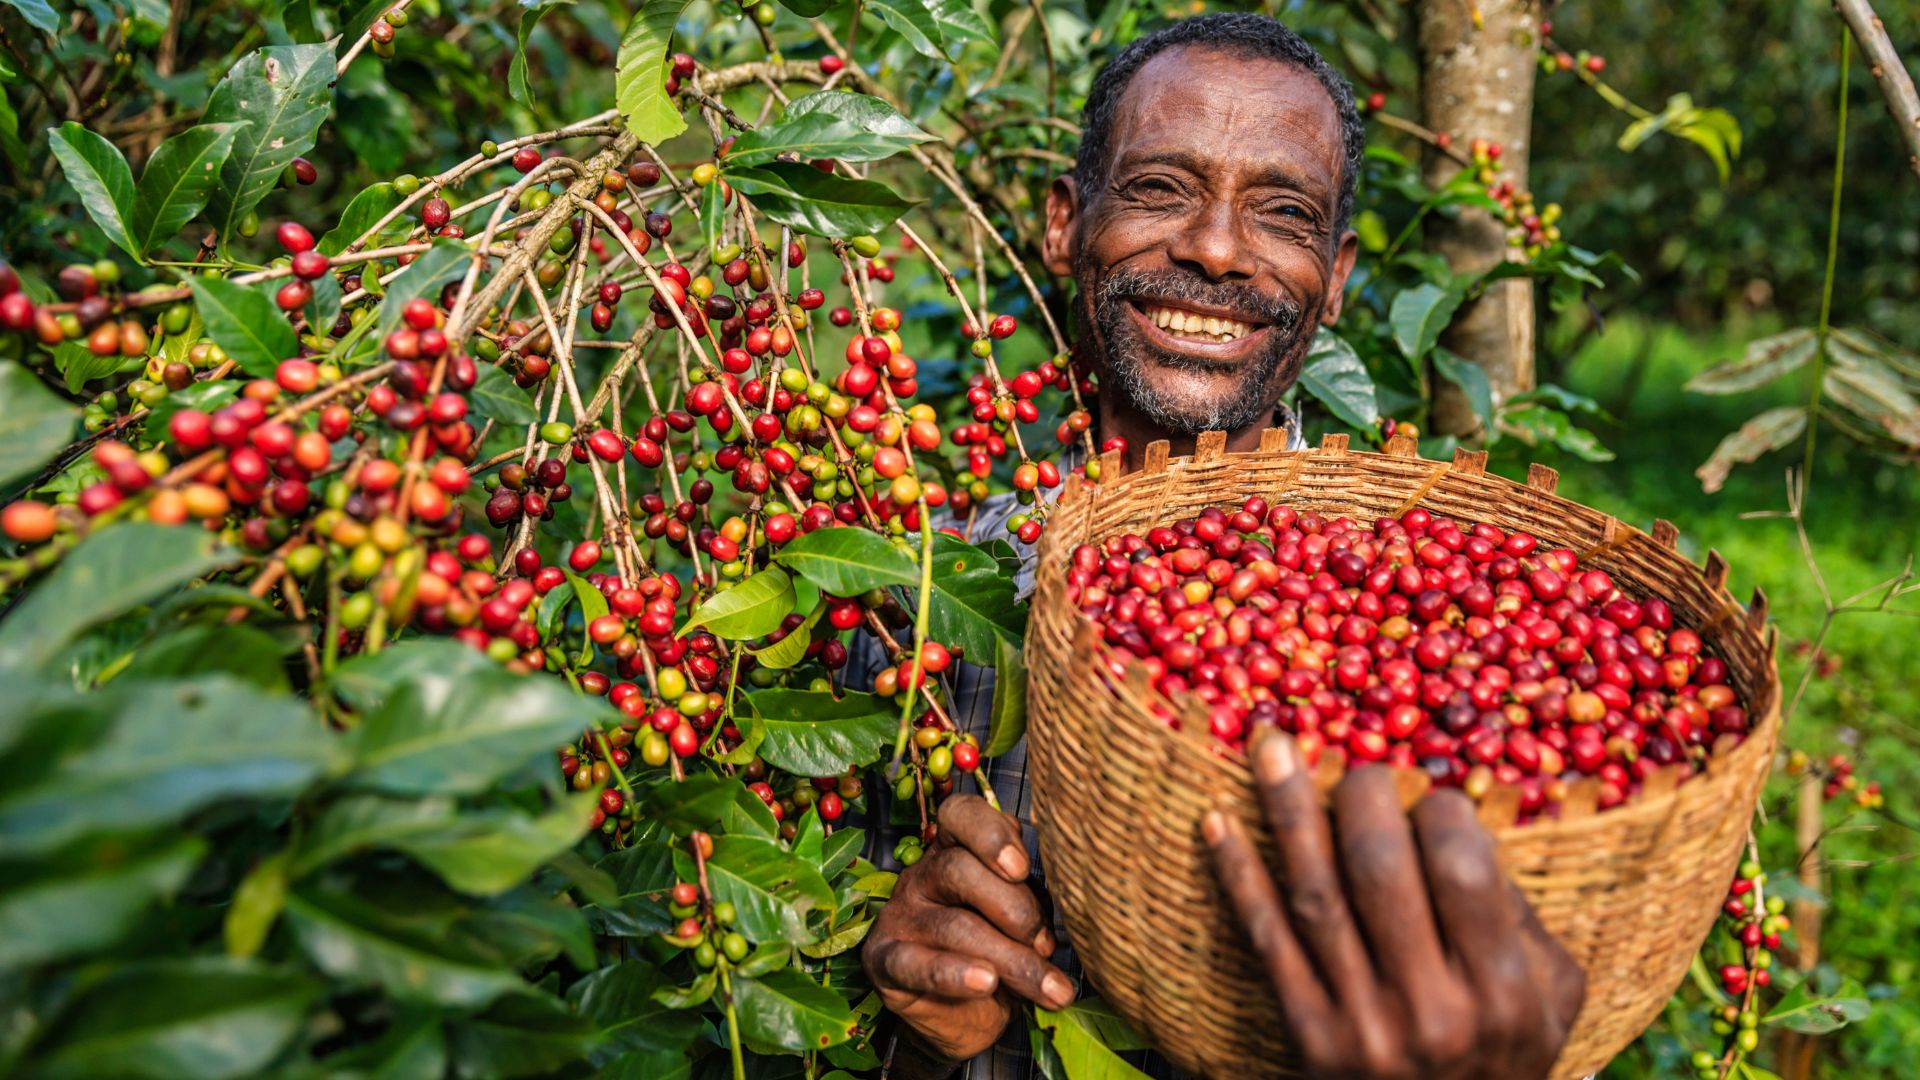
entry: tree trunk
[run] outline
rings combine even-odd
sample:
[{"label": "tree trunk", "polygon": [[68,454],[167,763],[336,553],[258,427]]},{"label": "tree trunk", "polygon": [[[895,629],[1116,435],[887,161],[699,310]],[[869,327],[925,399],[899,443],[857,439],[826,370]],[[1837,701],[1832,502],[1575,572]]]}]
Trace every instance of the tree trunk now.
[{"label": "tree trunk", "polygon": [[[1418,0],[1416,6],[1422,79],[1423,121],[1432,131],[1449,133],[1462,151],[1477,137],[1501,145],[1497,168],[1520,190],[1526,189],[1540,9],[1537,0]],[[1492,285],[1481,298],[1462,307],[1441,339],[1441,345],[1486,369],[1496,405],[1534,385],[1534,311],[1530,281],[1514,279]],[[1505,224],[1479,209],[1466,209],[1455,219],[1431,218],[1426,230],[1430,247],[1459,272],[1479,273],[1509,257]],[[1466,397],[1452,383],[1436,378],[1431,422],[1436,434],[1479,435],[1480,421]],[[1462,167],[1447,156],[1430,149],[1423,168],[1426,182],[1437,188]],[[1472,22],[1476,6],[1484,21],[1479,29]]]}]

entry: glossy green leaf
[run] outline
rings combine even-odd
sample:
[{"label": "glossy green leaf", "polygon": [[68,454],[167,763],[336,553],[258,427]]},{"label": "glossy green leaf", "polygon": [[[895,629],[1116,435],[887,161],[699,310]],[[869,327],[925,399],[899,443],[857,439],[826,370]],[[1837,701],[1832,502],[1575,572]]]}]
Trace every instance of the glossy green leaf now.
[{"label": "glossy green leaf", "polygon": [[669,1009],[682,1010],[695,1008],[710,1000],[718,986],[718,970],[709,969],[684,988],[670,983],[655,990],[652,995],[654,1000]]},{"label": "glossy green leaf", "polygon": [[551,809],[535,817],[517,810],[466,811],[439,829],[418,831],[390,843],[436,873],[451,887],[473,895],[494,895],[514,887],[550,860],[569,849],[586,834],[598,791],[572,793]]},{"label": "glossy green leaf", "polygon": [[307,956],[326,974],[353,984],[377,985],[400,1000],[429,1002],[452,1007],[477,1008],[526,985],[495,951],[473,934],[451,929],[443,912],[419,912],[396,897],[377,897],[332,889],[298,888],[286,898],[286,917]]},{"label": "glossy green leaf", "polygon": [[1811,1035],[1825,1034],[1867,1017],[1872,1010],[1871,1003],[1857,983],[1849,981],[1833,996],[1822,996],[1814,991],[1811,980],[1806,980],[1791,988],[1762,1018],[1764,1023]]},{"label": "glossy green leaf", "polygon": [[1763,455],[1791,444],[1805,432],[1808,414],[1803,406],[1783,406],[1763,411],[1723,438],[1706,461],[1694,471],[1705,492],[1712,493],[1720,490],[1735,465],[1753,462]]},{"label": "glossy green leaf", "polygon": [[1026,699],[1027,673],[1020,648],[1003,638],[996,638],[995,682],[988,736],[981,752],[984,756],[992,757],[1004,754],[1018,744],[1024,736],[1026,725]]},{"label": "glossy green leaf", "polygon": [[361,720],[354,742],[356,764],[346,780],[353,785],[409,795],[478,793],[587,729],[614,719],[604,701],[579,695],[557,680],[512,674],[468,647],[449,641],[413,641],[394,646],[389,651],[411,650],[420,662],[404,683],[391,688]]},{"label": "glossy green leaf", "polygon": [[0,361],[0,490],[23,477],[31,476],[71,440],[80,410],[64,401],[50,390],[28,369],[12,361]]},{"label": "glossy green leaf", "polygon": [[846,90],[832,90],[810,93],[793,99],[785,111],[785,118],[790,121],[798,117],[826,115],[834,117],[854,127],[878,137],[901,142],[927,142],[935,138],[882,99]]},{"label": "glossy green leaf", "polygon": [[283,660],[300,647],[293,635],[272,633],[244,624],[216,624],[185,625],[146,641],[137,651],[117,679],[177,678],[224,674],[268,692],[284,693],[289,689]]},{"label": "glossy green leaf", "polygon": [[306,709],[291,699],[268,696],[228,678],[206,678],[176,682],[111,684],[86,696],[45,690],[16,711],[21,723],[39,733],[33,770],[0,777],[0,857],[43,853],[96,831],[165,828],[191,812],[229,798],[282,796],[294,793],[336,768],[342,756],[341,743]]},{"label": "glossy green leaf", "polygon": [[1299,381],[1302,389],[1321,402],[1341,422],[1362,431],[1371,431],[1378,423],[1379,417],[1374,380],[1364,363],[1346,341],[1331,331],[1323,328],[1317,331],[1302,369]]},{"label": "glossy green leaf", "polygon": [[470,411],[478,417],[493,419],[501,425],[522,427],[539,419],[532,400],[527,391],[519,387],[507,372],[495,365],[483,364],[479,366],[478,380],[468,396]]},{"label": "glossy green leaf", "polygon": [[825,109],[816,109],[796,115],[790,114],[783,121],[741,134],[724,160],[729,174],[735,169],[762,165],[773,162],[783,154],[792,154],[804,159],[831,159],[853,162],[880,161],[931,137],[917,131],[906,137],[868,130]]},{"label": "glossy green leaf", "polygon": [[[1086,1011],[1076,1005],[1059,1012],[1036,1008],[1035,1021],[1050,1039],[1051,1045],[1069,1076],[1077,1080],[1146,1080],[1146,1075],[1125,1062],[1103,1036],[1111,1031],[1112,1012]],[[1119,1048],[1135,1049],[1134,1044]]]},{"label": "glossy green leaf", "polygon": [[472,259],[470,250],[458,240],[440,238],[402,272],[386,285],[386,291],[374,323],[373,335],[380,340],[398,328],[404,316],[404,309],[410,300],[424,297],[437,304],[442,286],[465,272]]},{"label": "glossy green leaf", "polygon": [[322,988],[292,971],[233,961],[201,959],[133,964],[110,970],[101,980],[83,984],[56,1019],[36,1040],[24,1074],[38,1080],[95,1080],[109,1076],[122,1080],[226,1080],[261,1076],[302,1027]]},{"label": "glossy green leaf", "polygon": [[812,631],[828,607],[823,601],[814,605],[811,612],[802,623],[778,642],[758,650],[748,649],[761,666],[773,670],[784,670],[792,667],[803,659],[812,640]]},{"label": "glossy green leaf", "polygon": [[1408,362],[1417,364],[1435,344],[1465,297],[1464,290],[1455,286],[1425,282],[1396,294],[1390,308],[1389,319],[1395,341]]},{"label": "glossy green leaf", "polygon": [[204,124],[248,122],[234,137],[232,149],[221,170],[220,182],[209,199],[209,215],[224,244],[238,235],[238,223],[278,184],[281,174],[294,158],[311,150],[332,103],[332,86],[335,76],[335,50],[329,43],[262,47],[238,60],[208,98]]},{"label": "glossy green leaf", "polygon": [[731,778],[711,773],[694,773],[681,780],[666,778],[635,786],[635,798],[647,819],[657,821],[676,835],[684,835],[696,829],[711,828],[721,820],[743,786]]},{"label": "glossy green leaf", "polygon": [[887,25],[899,33],[912,49],[923,56],[936,61],[945,62],[949,59],[943,50],[941,28],[926,0],[869,0],[867,7],[880,15]]},{"label": "glossy green leaf", "polygon": [[3,0],[10,6],[17,10],[29,25],[49,35],[56,34],[59,29],[59,17],[46,0]]},{"label": "glossy green leaf", "polygon": [[508,83],[509,94],[514,100],[531,107],[534,99],[528,80],[528,67],[526,52],[528,38],[541,18],[557,6],[574,4],[575,0],[523,0],[516,37],[516,47],[509,66]]},{"label": "glossy green leaf", "polygon": [[257,378],[271,378],[280,362],[296,355],[298,341],[286,317],[271,297],[264,292],[223,279],[196,276],[188,279],[198,311],[204,321],[207,335],[227,353],[243,372]]},{"label": "glossy green leaf", "polygon": [[857,1021],[841,995],[819,984],[803,972],[788,968],[755,978],[735,977],[732,988],[743,1038],[797,1053],[819,1050],[848,1040]]},{"label": "glossy green leaf", "polygon": [[1685,389],[1698,393],[1718,395],[1740,393],[1767,384],[1801,367],[1814,357],[1816,344],[1815,335],[1811,329],[1803,327],[1757,339],[1749,343],[1740,359],[1719,364],[1692,377],[1685,385]]},{"label": "glossy green leaf", "polygon": [[198,837],[175,837],[171,842],[130,844],[118,837],[53,853],[30,864],[13,864],[0,871],[7,884],[0,892],[0,968],[19,969],[89,953],[111,946],[138,929],[153,905],[173,897],[206,852],[206,843]]},{"label": "glossy green leaf", "polygon": [[920,574],[911,557],[888,539],[860,526],[837,526],[825,528],[797,537],[776,553],[774,561],[813,582],[823,591],[839,596],[853,597],[873,588],[891,585],[916,585]]},{"label": "glossy green leaf", "polygon": [[[713,855],[705,861],[707,878],[714,900],[734,903],[737,913],[736,926],[754,942],[781,941],[799,945],[815,940],[807,925],[809,916],[818,911],[830,918],[834,907],[834,892],[817,870],[781,847],[777,841],[755,836],[729,835],[716,837]],[[674,855],[676,870],[683,880],[694,880],[697,871],[688,852],[676,848]]]},{"label": "glossy green leaf", "polygon": [[677,879],[673,863],[672,846],[666,839],[652,839],[607,854],[595,864],[595,869],[611,879],[613,895],[588,909],[588,916],[602,933],[617,933],[627,936],[664,932],[675,924],[667,908],[667,894]]},{"label": "glossy green leaf", "polygon": [[24,667],[45,662],[86,629],[184,584],[224,562],[227,556],[214,536],[201,530],[132,522],[99,529],[90,535],[0,621],[0,667]]},{"label": "glossy green leaf", "polygon": [[95,355],[84,343],[69,340],[53,346],[54,364],[63,374],[65,384],[70,394],[80,395],[89,383],[106,379],[118,372],[144,366],[144,359],[124,357],[116,352],[108,355]]},{"label": "glossy green leaf", "polygon": [[[316,250],[330,257],[340,254],[403,201],[391,182],[381,181],[361,190],[343,211],[336,226],[321,236],[316,243]],[[383,239],[392,236],[404,235],[411,223],[403,216],[398,216],[369,241],[369,247],[378,247]]]},{"label": "glossy green leaf", "polygon": [[825,174],[805,163],[774,162],[761,166],[727,171],[734,189],[752,197],[753,205],[771,220],[805,233],[840,238],[881,232],[915,204],[882,183]]},{"label": "glossy green leaf", "polygon": [[141,255],[128,227],[134,210],[135,186],[130,168],[118,148],[103,137],[73,120],[48,130],[49,144],[68,181],[79,195],[84,208],[106,237],[136,259]]},{"label": "glossy green leaf", "polygon": [[932,15],[941,35],[943,51],[956,55],[959,51],[956,47],[968,41],[978,42],[997,47],[993,32],[987,21],[976,11],[970,0],[922,0]]},{"label": "glossy green leaf", "polygon": [[629,960],[600,968],[569,989],[567,999],[578,1013],[593,1021],[608,1040],[625,1051],[684,1051],[705,1029],[697,1013],[669,1008],[654,998],[654,993],[671,982],[652,964],[643,960]]},{"label": "glossy green leaf", "polygon": [[892,749],[897,732],[899,711],[890,701],[868,694],[849,692],[836,701],[830,694],[788,689],[764,689],[747,695],[748,705],[766,720],[766,736],[760,747],[760,756],[776,767],[800,776],[829,776],[844,772],[849,765],[865,766],[880,760]]},{"label": "glossy green leaf", "polygon": [[815,944],[801,947],[801,951],[805,956],[815,959],[823,959],[847,952],[859,946],[865,939],[872,927],[873,919],[864,919],[839,927]]},{"label": "glossy green leaf", "polygon": [[950,648],[959,646],[969,658],[995,657],[998,640],[1006,640],[1017,646],[1023,641],[1025,612],[1012,577],[1004,575],[1002,565],[991,555],[942,532],[934,535],[933,595],[930,606],[929,635]]},{"label": "glossy green leaf", "polygon": [[790,577],[777,567],[769,567],[732,587],[713,595],[694,610],[679,632],[682,636],[694,628],[703,627],[719,637],[728,640],[745,640],[762,636],[777,628],[793,609],[794,593]]},{"label": "glossy green leaf", "polygon": [[204,208],[239,133],[246,122],[201,124],[168,139],[159,146],[144,167],[134,194],[128,233],[135,249],[144,256],[164,244]]},{"label": "glossy green leaf", "polygon": [[644,143],[659,144],[685,130],[687,124],[676,103],[665,92],[669,51],[675,25],[688,0],[648,0],[633,14],[620,42],[615,65],[615,105],[626,118],[628,130]]},{"label": "glossy green leaf", "polygon": [[1432,353],[1435,369],[1441,376],[1461,389],[1482,425],[1491,427],[1494,419],[1494,404],[1490,382],[1485,368],[1444,348],[1436,347]]}]

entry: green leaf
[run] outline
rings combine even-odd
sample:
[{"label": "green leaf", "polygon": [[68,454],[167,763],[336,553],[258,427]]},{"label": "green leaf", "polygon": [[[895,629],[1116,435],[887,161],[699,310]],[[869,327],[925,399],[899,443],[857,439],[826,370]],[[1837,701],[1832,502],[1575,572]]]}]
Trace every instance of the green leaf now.
[{"label": "green leaf", "polygon": [[281,174],[294,158],[311,150],[332,103],[332,86],[335,76],[335,50],[329,42],[300,45],[268,46],[242,57],[215,88],[208,100],[204,124],[249,122],[235,134],[231,152],[221,170],[220,182],[209,199],[210,217],[224,245],[238,235],[238,223],[278,184]]},{"label": "green leaf", "polygon": [[1822,381],[1822,391],[1831,401],[1862,419],[1906,448],[1920,447],[1920,404],[1890,369],[1880,364],[1837,363],[1829,367]]},{"label": "green leaf", "polygon": [[697,1013],[669,1008],[652,995],[670,983],[653,964],[642,960],[629,960],[598,969],[569,989],[566,998],[578,1013],[593,1021],[611,1043],[626,1051],[684,1051],[703,1033],[704,1025]]},{"label": "green leaf", "polygon": [[1807,1034],[1825,1034],[1865,1018],[1871,1011],[1871,1004],[1857,984],[1850,981],[1832,997],[1821,997],[1814,992],[1810,979],[1797,985],[1781,998],[1763,1017],[1764,1022]]},{"label": "green leaf", "polygon": [[300,647],[289,635],[269,633],[246,624],[219,624],[186,625],[146,642],[137,651],[118,679],[174,678],[226,674],[266,692],[286,692],[289,687],[282,660]]},{"label": "green leaf", "polygon": [[33,474],[70,441],[80,410],[63,401],[43,384],[31,371],[12,361],[0,361],[0,490],[19,479]]},{"label": "green leaf", "polygon": [[[570,570],[563,568],[566,580],[581,608],[583,622],[588,624],[609,613],[610,609],[606,594]],[[578,663],[583,667],[593,661],[594,643],[583,634]]]},{"label": "green leaf", "polygon": [[695,609],[678,633],[683,635],[694,628],[703,627],[719,637],[730,640],[744,640],[762,636],[777,628],[793,608],[794,594],[790,577],[777,567],[769,567],[738,584],[712,596]]},{"label": "green leaf", "polygon": [[438,1080],[448,1075],[440,1014],[435,1010],[401,1007],[381,1038],[319,1059],[328,1077],[340,1080]]},{"label": "green leaf", "polygon": [[798,970],[787,968],[755,978],[735,978],[732,985],[743,1038],[797,1053],[823,1049],[848,1040],[857,1021],[843,998]]},{"label": "green leaf", "polygon": [[677,781],[669,777],[635,787],[635,800],[641,807],[645,819],[656,820],[676,835],[684,835],[696,829],[708,828],[718,823],[743,789],[740,783],[730,778],[711,773],[698,773]]},{"label": "green leaf", "polygon": [[33,1043],[33,1058],[25,1072],[38,1080],[94,1080],[106,1076],[135,1080],[217,1080],[261,1076],[302,1027],[321,989],[297,973],[240,962],[201,959],[129,965],[111,969],[97,982],[83,983],[54,1023]]},{"label": "green leaf", "polygon": [[813,582],[823,591],[840,597],[854,597],[870,589],[890,585],[917,585],[919,574],[912,558],[891,541],[866,528],[855,526],[836,526],[817,530],[794,539],[776,553],[773,560]]},{"label": "green leaf", "polygon": [[956,44],[966,41],[975,41],[997,47],[992,30],[968,0],[922,0],[930,11],[941,33],[943,51],[952,53]]},{"label": "green leaf", "polygon": [[164,141],[155,151],[144,168],[135,191],[131,214],[130,239],[141,257],[165,243],[204,208],[231,151],[237,134],[247,123],[203,123]]},{"label": "green leaf", "polygon": [[809,958],[823,959],[845,953],[860,945],[872,928],[873,919],[863,919],[835,929],[831,934],[815,944],[802,947],[800,951]]},{"label": "green leaf", "polygon": [[449,1025],[448,1042],[456,1077],[510,1077],[543,1076],[578,1068],[588,1053],[600,1042],[599,1032],[590,1021],[577,1016],[548,994],[530,991],[506,996],[480,1015]]},{"label": "green leaf", "polygon": [[685,130],[687,124],[676,103],[665,92],[668,58],[674,27],[689,0],[648,0],[633,14],[620,42],[615,65],[615,96],[617,109],[626,117],[628,130],[643,143],[659,144]]},{"label": "green leaf", "polygon": [[267,696],[229,678],[208,678],[175,682],[112,684],[86,695],[44,689],[15,711],[33,738],[35,762],[0,772],[0,857],[44,853],[92,832],[166,828],[190,813],[231,797],[273,798],[298,792],[335,767],[342,756],[339,738],[326,731],[310,712],[292,699]]},{"label": "green leaf", "polygon": [[290,875],[298,879],[334,861],[366,850],[396,846],[405,838],[419,834],[426,834],[450,828],[459,812],[453,799],[444,797],[398,798],[367,794],[350,794],[331,800],[301,834],[291,854]]},{"label": "green leaf", "polygon": [[1710,494],[1720,490],[1735,465],[1753,462],[1766,453],[1785,447],[1799,438],[1806,430],[1807,414],[1803,406],[1783,406],[1764,411],[1724,437],[1706,461],[1694,471],[1704,491]]},{"label": "green leaf", "polygon": [[748,649],[761,666],[772,670],[783,670],[792,667],[803,659],[812,639],[812,631],[828,607],[823,601],[815,604],[811,612],[800,626],[796,627],[778,642],[758,650]]},{"label": "green leaf", "polygon": [[525,989],[525,982],[475,934],[450,928],[451,919],[444,912],[418,909],[399,896],[356,895],[353,891],[301,888],[287,896],[286,916],[302,947],[314,964],[332,977],[352,983],[378,985],[397,999],[468,1008],[481,1007],[505,994]]},{"label": "green leaf", "polygon": [[3,0],[17,10],[30,25],[46,34],[52,35],[57,34],[59,27],[58,16],[46,0]]},{"label": "green leaf", "polygon": [[468,396],[470,408],[474,414],[483,418],[490,418],[504,426],[522,426],[535,422],[538,416],[530,396],[514,382],[512,376],[497,366],[481,363],[476,383]]},{"label": "green leaf", "polygon": [[1751,341],[1740,359],[1723,363],[1697,374],[1685,384],[1685,389],[1698,393],[1723,395],[1743,392],[1767,384],[1801,367],[1815,356],[1816,337],[1811,329],[1803,327]]},{"label": "green leaf", "polygon": [[1432,354],[1436,370],[1446,379],[1462,390],[1483,425],[1490,427],[1494,420],[1494,405],[1491,386],[1485,368],[1443,348],[1436,347]]},{"label": "green leaf", "polygon": [[1077,1004],[1059,1012],[1036,1008],[1035,1021],[1046,1033],[1067,1074],[1075,1080],[1146,1080],[1146,1075],[1125,1062],[1106,1041],[1106,1035],[1114,1030],[1112,1022],[1118,1018],[1107,1009],[1085,1010]]},{"label": "green leaf", "polygon": [[457,240],[441,238],[435,241],[431,247],[386,285],[386,292],[375,321],[373,332],[377,339],[382,339],[399,327],[404,315],[404,309],[411,299],[424,298],[437,303],[441,286],[464,272],[471,261],[473,255],[464,244]]},{"label": "green leaf", "polygon": [[138,260],[140,253],[129,232],[128,224],[133,212],[135,188],[130,168],[121,152],[105,138],[73,120],[48,131],[50,147],[89,215],[108,239]]},{"label": "green leaf", "polygon": [[222,279],[196,276],[188,279],[198,311],[205,323],[206,333],[246,374],[258,378],[271,378],[280,362],[296,354],[298,341],[289,323],[274,301],[263,292]]},{"label": "green leaf", "polygon": [[130,363],[135,366],[144,366],[143,357],[125,358],[117,352],[103,356],[94,354],[83,342],[64,341],[53,347],[55,366],[62,371],[69,394],[80,395],[87,383],[108,378]]},{"label": "green leaf", "polygon": [[593,1076],[593,1080],[691,1080],[694,1061],[683,1052],[676,1051],[668,1052],[629,1052],[610,1059]]},{"label": "green leaf", "polygon": [[981,753],[989,757],[1004,754],[1018,744],[1024,735],[1026,724],[1026,699],[1027,673],[1020,648],[1003,638],[996,638],[995,684],[988,737]]},{"label": "green leaf", "polygon": [[718,969],[710,969],[685,988],[669,984],[653,991],[652,998],[669,1009],[680,1010],[696,1008],[711,999],[718,985]]},{"label": "green leaf", "polygon": [[207,851],[205,842],[197,837],[177,837],[170,843],[130,843],[118,838],[61,850],[30,865],[13,864],[3,871],[7,886],[0,894],[0,968],[17,969],[92,952],[111,946],[142,926],[142,918],[158,902],[172,898]]},{"label": "green leaf", "polygon": [[838,0],[780,0],[780,5],[795,14],[808,19],[818,17],[834,7]]},{"label": "green leaf", "polygon": [[1370,432],[1378,425],[1379,417],[1374,381],[1365,365],[1347,342],[1329,330],[1322,328],[1317,331],[1302,369],[1299,381],[1303,389],[1325,405],[1336,418],[1351,427]]},{"label": "green leaf", "polygon": [[818,235],[841,238],[881,232],[917,203],[903,198],[882,183],[824,174],[807,163],[775,162],[760,167],[729,170],[727,175],[736,190],[753,197],[753,204],[768,218],[797,230]]},{"label": "green leaf", "polygon": [[283,909],[288,885],[288,853],[283,850],[265,858],[256,864],[236,888],[223,925],[223,933],[228,955],[238,958],[251,958],[259,952]]},{"label": "green leaf", "polygon": [[[736,926],[754,942],[784,941],[796,945],[810,944],[815,938],[807,926],[808,916],[818,910],[831,919],[834,906],[833,890],[815,868],[782,848],[776,840],[747,835],[726,835],[715,838],[713,855],[705,861],[708,883],[715,900],[734,903],[737,914]],[[683,880],[694,880],[697,871],[688,852],[676,848],[674,856],[676,870]]]},{"label": "green leaf", "polygon": [[88,627],[119,615],[157,595],[179,587],[225,561],[226,555],[214,537],[203,530],[133,522],[102,527],[87,537],[0,622],[0,667],[24,667],[44,663]]},{"label": "green leaf", "polygon": [[533,104],[533,95],[528,84],[528,67],[526,57],[527,40],[538,21],[553,8],[562,4],[571,5],[576,0],[523,0],[516,38],[516,47],[509,68],[508,85],[511,98],[530,108]]},{"label": "green leaf", "polygon": [[766,721],[766,734],[759,753],[769,764],[796,775],[816,777],[841,774],[850,766],[865,766],[882,759],[892,748],[898,729],[898,711],[889,700],[869,694],[849,692],[837,700],[827,693],[775,688],[748,693],[747,704]]},{"label": "green leaf", "polygon": [[790,114],[780,122],[741,134],[724,160],[728,171],[774,162],[782,154],[792,154],[804,159],[831,159],[850,162],[866,162],[882,160],[931,137],[917,131],[911,136],[903,137],[870,131],[829,111],[816,109],[796,116]]},{"label": "green leaf", "polygon": [[[330,257],[341,254],[347,247],[404,200],[389,181],[380,181],[359,192],[342,213],[336,226],[320,237],[315,249]],[[382,238],[390,234],[404,235],[410,223],[403,217],[398,217],[370,240],[370,246],[378,247]]]},{"label": "green leaf", "polygon": [[1465,290],[1455,285],[1442,285],[1431,282],[1423,282],[1396,295],[1390,309],[1389,320],[1395,341],[1408,361],[1416,365],[1434,345],[1464,298]]},{"label": "green leaf", "polygon": [[884,21],[902,36],[911,48],[927,58],[943,62],[951,60],[943,51],[941,29],[926,0],[869,0],[868,9],[880,14]]},{"label": "green leaf", "polygon": [[1002,566],[994,557],[943,532],[933,536],[933,593],[930,606],[929,635],[949,647],[959,646],[967,657],[983,658],[997,655],[997,641],[1004,639],[1018,647],[1023,638],[1025,615],[1013,578],[1002,574]]},{"label": "green leaf", "polygon": [[466,646],[449,641],[406,641],[381,653],[409,651],[415,661],[405,682],[389,689],[362,719],[355,739],[355,767],[346,779],[353,785],[407,795],[478,793],[588,728],[612,721],[613,715],[603,701],[574,693],[558,680],[512,674]]},{"label": "green leaf", "polygon": [[390,844],[432,870],[454,889],[474,895],[493,895],[511,889],[553,858],[569,850],[586,833],[598,792],[572,793],[547,812],[536,817],[516,810],[465,811],[441,828],[397,838]]},{"label": "green leaf", "polygon": [[810,93],[792,100],[784,114],[788,122],[803,116],[831,116],[873,136],[904,143],[931,142],[935,137],[926,132],[887,102],[879,98],[845,90],[834,90]]}]

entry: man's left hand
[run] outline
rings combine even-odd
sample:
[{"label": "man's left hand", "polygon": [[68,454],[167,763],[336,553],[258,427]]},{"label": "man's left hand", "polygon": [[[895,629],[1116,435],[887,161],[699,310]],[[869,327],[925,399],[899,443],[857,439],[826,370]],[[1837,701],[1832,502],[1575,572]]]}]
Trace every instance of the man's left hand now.
[{"label": "man's left hand", "polygon": [[1257,786],[1281,856],[1278,883],[1239,824],[1216,811],[1202,824],[1223,886],[1269,976],[1309,1077],[1532,1078],[1547,1077],[1583,1000],[1585,977],[1497,865],[1493,840],[1475,819],[1472,801],[1456,790],[1436,791],[1403,814],[1390,771],[1379,767],[1355,769],[1335,788],[1331,821],[1290,738],[1276,732],[1261,740],[1252,753]]}]

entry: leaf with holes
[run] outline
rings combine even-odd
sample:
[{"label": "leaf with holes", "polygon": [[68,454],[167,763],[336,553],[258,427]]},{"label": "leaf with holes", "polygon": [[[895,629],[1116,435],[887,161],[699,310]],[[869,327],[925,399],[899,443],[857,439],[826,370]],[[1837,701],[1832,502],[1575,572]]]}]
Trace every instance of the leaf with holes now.
[{"label": "leaf with holes", "polygon": [[1764,454],[1781,448],[1795,441],[1806,430],[1807,411],[1801,406],[1782,406],[1759,414],[1722,439],[1707,461],[1695,470],[1704,490],[1709,494],[1719,491],[1735,465],[1754,461]]},{"label": "leaf with holes", "polygon": [[1721,364],[1693,376],[1685,385],[1685,389],[1698,393],[1721,395],[1739,393],[1767,384],[1799,368],[1812,359],[1816,346],[1814,331],[1803,327],[1758,339],[1749,343],[1740,359]]},{"label": "leaf with holes", "polygon": [[208,101],[204,123],[248,123],[238,131],[209,202],[209,215],[224,245],[238,235],[238,225],[277,184],[283,171],[295,158],[311,150],[332,104],[332,86],[335,76],[335,54],[331,43],[269,46],[242,57],[215,88]]}]

